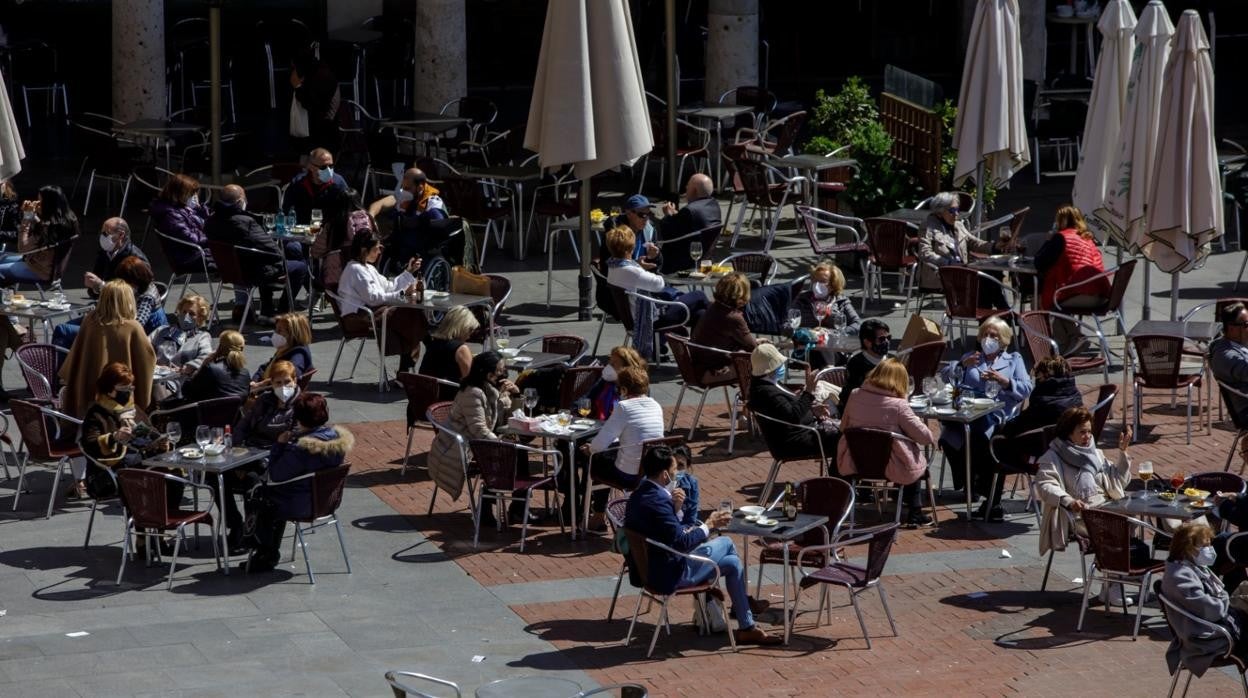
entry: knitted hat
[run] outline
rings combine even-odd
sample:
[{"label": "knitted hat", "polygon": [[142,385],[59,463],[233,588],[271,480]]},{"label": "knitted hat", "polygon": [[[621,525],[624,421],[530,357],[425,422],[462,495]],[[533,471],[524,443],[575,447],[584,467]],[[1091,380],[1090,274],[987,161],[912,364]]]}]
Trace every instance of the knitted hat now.
[{"label": "knitted hat", "polygon": [[764,343],[759,345],[751,352],[751,374],[756,377],[765,376],[774,372],[785,363],[785,358],[773,344]]}]

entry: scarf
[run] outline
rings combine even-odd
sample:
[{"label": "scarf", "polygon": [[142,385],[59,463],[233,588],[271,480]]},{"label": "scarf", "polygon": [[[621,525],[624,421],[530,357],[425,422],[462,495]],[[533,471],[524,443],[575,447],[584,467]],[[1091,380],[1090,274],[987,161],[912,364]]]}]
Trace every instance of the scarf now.
[{"label": "scarf", "polygon": [[1069,494],[1078,499],[1085,501],[1100,493],[1100,489],[1097,484],[1095,478],[1103,466],[1103,459],[1098,453],[1095,445],[1084,447],[1078,446],[1067,440],[1059,438],[1054,438],[1050,446],[1064,466],[1075,469],[1077,473],[1073,486]]},{"label": "scarf", "polygon": [[440,196],[440,191],[432,185],[426,182],[420,195],[416,198],[415,203],[419,212],[426,211],[431,197]]},{"label": "scarf", "polygon": [[[654,344],[653,315],[653,304],[639,301],[634,305],[634,313],[635,331],[633,337],[634,347],[640,355],[649,360],[657,359],[657,348]],[[631,266],[640,267],[639,263],[631,259],[612,258],[608,262],[609,267],[618,268]]]}]

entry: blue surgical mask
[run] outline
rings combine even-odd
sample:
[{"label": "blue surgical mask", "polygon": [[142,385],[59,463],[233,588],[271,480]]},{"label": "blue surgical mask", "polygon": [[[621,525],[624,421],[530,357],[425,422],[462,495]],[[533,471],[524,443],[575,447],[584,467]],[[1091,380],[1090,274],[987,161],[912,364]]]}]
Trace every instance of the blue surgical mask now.
[{"label": "blue surgical mask", "polygon": [[783,383],[787,375],[787,366],[782,364],[774,373],[774,381],[778,384]]},{"label": "blue surgical mask", "polygon": [[1216,550],[1211,546],[1202,546],[1196,553],[1194,560],[1195,564],[1207,567],[1212,566],[1216,560]]},{"label": "blue surgical mask", "polygon": [[193,332],[197,327],[194,317],[190,314],[184,314],[178,318],[179,328],[180,329],[185,332]]},{"label": "blue surgical mask", "polygon": [[318,180],[322,183],[328,183],[333,179],[334,173],[332,166],[318,170]]},{"label": "blue surgical mask", "polygon": [[983,352],[987,355],[995,355],[1001,348],[1000,343],[995,337],[987,337],[980,342]]}]

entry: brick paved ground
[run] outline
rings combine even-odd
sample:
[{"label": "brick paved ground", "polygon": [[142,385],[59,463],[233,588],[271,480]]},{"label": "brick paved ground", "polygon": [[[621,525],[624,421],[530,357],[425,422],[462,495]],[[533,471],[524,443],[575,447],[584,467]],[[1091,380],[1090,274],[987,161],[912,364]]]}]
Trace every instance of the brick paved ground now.
[{"label": "brick paved ground", "polygon": [[[631,647],[620,646],[635,599],[627,584],[614,623],[605,622],[611,585],[535,602],[521,597],[511,607],[536,635],[558,648],[560,654],[601,682],[642,681],[661,695],[705,695],[710,685],[725,695],[769,696],[892,693],[936,695],[1066,695],[1076,690],[1093,695],[1164,691],[1168,677],[1161,659],[1169,636],[1157,611],[1148,607],[1140,640],[1130,642],[1130,621],[1092,610],[1085,633],[1074,633],[1080,600],[1076,586],[1055,574],[1048,593],[1038,592],[1043,569],[1035,558],[1019,555],[1018,564],[970,566],[942,572],[914,571],[885,577],[900,636],[893,639],[875,594],[861,597],[874,645],[868,652],[843,592],[833,594],[832,624],[814,630],[812,612],[800,617],[791,647],[728,652],[724,636],[698,637],[687,622],[692,612],[687,601],[675,602],[673,638],[661,637],[653,661],[644,658],[654,614],[643,617]],[[416,526],[480,583],[501,593],[509,584],[534,583],[533,589],[559,581],[609,578],[619,570],[619,560],[599,537],[573,543],[553,525],[531,529],[525,554],[518,553],[518,530],[483,531],[480,551],[471,549],[471,522],[463,499],[456,503],[439,494],[432,516],[425,516],[432,487],[424,470],[410,468],[405,479],[397,475],[406,436],[401,422],[352,425],[360,436],[355,477]],[[755,497],[770,464],[757,439],[739,436],[736,456],[726,455],[726,411],[723,405],[708,405],[694,443],[704,510],[726,497],[739,504]],[[1233,431],[1216,421],[1212,433],[1196,430],[1191,446],[1184,444],[1183,404],[1172,410],[1165,395],[1147,398],[1141,442],[1133,447],[1136,462],[1151,458],[1162,475],[1221,468]],[[967,524],[956,517],[957,501],[941,505],[936,528],[902,532],[894,551],[895,560],[937,559],[963,551],[994,562],[1002,548],[1035,545],[1029,517],[998,525]],[[1235,689],[1234,678],[1216,673],[1193,685],[1194,695],[1214,695]],[[418,430],[411,464],[422,465],[432,434]],[[782,480],[815,475],[814,463],[784,467]],[[540,669],[553,658],[531,655],[514,659],[513,664]],[[1119,422],[1111,422],[1103,442],[1115,443]],[[765,585],[762,594],[778,602],[779,586]],[[683,408],[676,424],[687,426],[693,410]],[[807,594],[803,608],[813,607],[814,594]],[[779,623],[774,611],[761,620]]]}]

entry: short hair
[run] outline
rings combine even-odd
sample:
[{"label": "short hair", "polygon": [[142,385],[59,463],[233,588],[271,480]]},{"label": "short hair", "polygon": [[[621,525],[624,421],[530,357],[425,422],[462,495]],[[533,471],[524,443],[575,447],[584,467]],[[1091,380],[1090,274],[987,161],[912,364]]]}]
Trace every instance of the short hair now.
[{"label": "short hair", "polygon": [[649,390],[649,380],[647,371],[643,368],[633,367],[628,367],[617,372],[617,387],[624,393],[631,397],[637,397],[647,395]]},{"label": "short hair", "polygon": [[133,384],[134,376],[129,366],[121,362],[111,362],[104,367],[97,379],[96,384],[97,394],[104,395],[111,393],[118,385]]},{"label": "short hair", "polygon": [[874,341],[876,334],[879,330],[891,331],[886,323],[876,318],[870,318],[862,322],[859,328],[858,336],[861,341],[871,340]]},{"label": "short hair", "polygon": [[191,293],[180,299],[175,307],[175,312],[180,316],[184,310],[190,309],[199,322],[206,321],[211,310],[209,302],[200,295]]},{"label": "short hair", "polygon": [[844,290],[846,284],[846,280],[844,275],[837,265],[828,260],[824,260],[817,263],[810,268],[810,273],[812,276],[819,271],[826,271],[829,275],[829,279],[828,284],[831,296],[839,296]]},{"label": "short hair", "polygon": [[692,464],[693,456],[692,451],[686,443],[681,443],[671,448],[673,456],[677,460],[678,466],[682,463],[687,467]]},{"label": "short hair", "polygon": [[1055,433],[1057,437],[1068,440],[1077,428],[1083,424],[1093,422],[1093,415],[1089,410],[1081,406],[1075,406],[1067,409],[1061,414],[1057,420],[1055,427]]},{"label": "short hair", "polygon": [[1004,349],[1009,346],[1012,341],[1014,335],[1013,330],[1007,323],[998,317],[989,317],[981,323],[977,333],[977,338],[982,339],[988,329],[996,329]]},{"label": "short hair", "polygon": [[612,257],[622,259],[631,259],[636,243],[635,233],[627,226],[622,225],[611,229],[606,235],[606,247]]},{"label": "short hair", "polygon": [[130,284],[120,279],[114,279],[105,283],[93,312],[98,323],[105,326],[117,324],[125,320],[136,320],[137,311],[134,291]]},{"label": "short hair", "polygon": [[241,371],[246,367],[245,341],[242,335],[234,330],[224,330],[218,337],[218,346],[214,356],[223,359],[226,365],[234,371]]},{"label": "short hair", "polygon": [[111,222],[111,226],[109,230],[109,233],[118,232],[128,239],[130,238],[131,230],[129,224],[123,219],[119,217],[113,217],[105,221],[105,225]]},{"label": "short hair", "polygon": [[291,312],[280,315],[275,318],[275,329],[284,325],[286,329],[288,342],[281,353],[285,354],[297,347],[305,347],[310,345],[312,340],[312,334],[307,314]]},{"label": "short hair", "polygon": [[297,378],[297,370],[293,363],[285,360],[275,360],[270,365],[266,372],[266,378],[273,379],[280,377],[284,377],[293,380]]},{"label": "short hair", "polygon": [[155,278],[152,268],[146,261],[136,255],[132,255],[122,260],[115,270],[115,278],[123,280],[130,284],[137,294],[145,292],[151,285]]},{"label": "short hair", "polygon": [[1219,319],[1224,326],[1230,325],[1237,322],[1240,314],[1248,307],[1243,303],[1237,301],[1225,306],[1220,314]]},{"label": "short hair", "polygon": [[932,196],[929,202],[929,210],[935,213],[942,212],[959,206],[960,202],[958,194],[954,192],[940,192]]},{"label": "short hair", "polygon": [[480,328],[480,323],[470,310],[465,306],[457,305],[448,310],[441,321],[430,335],[437,339],[446,339],[464,341]]},{"label": "short hair", "polygon": [[318,147],[311,150],[309,154],[309,159],[315,159],[320,156],[325,155],[330,156],[328,157],[333,158],[333,154],[327,149],[323,147]]},{"label": "short hair", "polygon": [[246,194],[245,190],[241,186],[234,184],[224,186],[217,197],[224,203],[233,205],[238,203],[245,198]]},{"label": "short hair", "polygon": [[353,238],[350,247],[350,256],[352,260],[358,261],[362,261],[364,253],[370,251],[377,246],[381,244],[381,240],[371,231],[367,230],[359,231]]},{"label": "short hair", "polygon": [[1181,525],[1173,532],[1169,550],[1168,560],[1177,562],[1193,559],[1196,553],[1200,548],[1211,544],[1214,536],[1214,530],[1206,524],[1194,521],[1190,521]]},{"label": "short hair", "polygon": [[869,371],[864,382],[881,388],[890,392],[899,398],[907,398],[909,391],[909,375],[907,369],[901,362],[894,359],[889,358],[882,361]]},{"label": "short hair", "polygon": [[617,359],[625,368],[630,367],[636,367],[645,370],[648,366],[647,362],[635,348],[628,346],[617,346],[610,352],[609,359]]},{"label": "short hair", "polygon": [[1033,368],[1033,375],[1036,376],[1044,375],[1050,378],[1060,378],[1072,375],[1070,364],[1065,358],[1059,355],[1049,356],[1038,361]]},{"label": "short hair", "polygon": [[296,423],[315,428],[322,426],[328,422],[329,418],[326,399],[322,394],[311,392],[304,392],[295,398],[292,404],[292,416]]},{"label": "short hair", "polygon": [[1092,239],[1093,235],[1087,225],[1085,218],[1080,210],[1075,205],[1064,205],[1057,210],[1055,218],[1055,225],[1057,230],[1075,229],[1080,236],[1085,239]]},{"label": "short hair", "polygon": [[645,453],[642,459],[641,466],[643,472],[646,477],[652,478],[665,471],[671,467],[673,456],[672,448],[664,444],[659,444],[645,450]]},{"label": "short hair", "polygon": [[158,195],[158,199],[172,204],[181,205],[185,204],[192,194],[197,193],[201,185],[197,180],[186,174],[179,173],[171,176]]},{"label": "short hair", "polygon": [[734,308],[742,308],[749,302],[751,291],[749,281],[745,275],[739,272],[734,272],[722,277],[715,287],[713,294],[715,300]]}]

